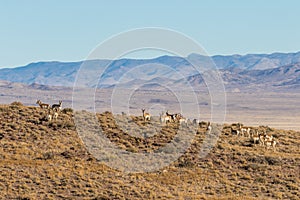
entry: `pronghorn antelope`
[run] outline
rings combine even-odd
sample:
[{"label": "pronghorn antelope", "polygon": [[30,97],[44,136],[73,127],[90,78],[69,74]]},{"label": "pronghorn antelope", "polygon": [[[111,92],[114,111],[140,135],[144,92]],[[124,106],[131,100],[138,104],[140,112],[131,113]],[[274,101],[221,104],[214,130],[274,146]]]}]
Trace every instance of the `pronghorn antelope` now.
[{"label": "pronghorn antelope", "polygon": [[161,123],[166,123],[166,124],[171,122],[172,120],[170,116],[165,116],[161,115],[160,118]]},{"label": "pronghorn antelope", "polygon": [[150,115],[149,113],[145,113],[145,109],[142,109],[143,117],[144,121],[150,121],[151,116]]},{"label": "pronghorn antelope", "polygon": [[174,116],[176,121],[179,122],[180,122],[180,119],[184,117],[179,113],[175,113]]},{"label": "pronghorn antelope", "polygon": [[261,145],[262,146],[264,146],[265,137],[265,133],[260,133],[258,131],[254,132],[251,136],[251,138],[254,144],[258,144],[257,143]]},{"label": "pronghorn antelope", "polygon": [[236,136],[240,135],[240,127],[239,126],[234,129],[231,125],[231,133],[234,135],[238,135]]},{"label": "pronghorn antelope", "polygon": [[271,135],[265,134],[265,140],[273,140],[273,136]]},{"label": "pronghorn antelope", "polygon": [[52,120],[52,116],[50,111],[49,109],[47,116],[46,117],[48,121],[51,121]]},{"label": "pronghorn antelope", "polygon": [[37,100],[36,103],[37,104],[41,107],[39,108],[44,108],[49,109],[50,107],[50,105],[45,103],[43,103],[39,100]]},{"label": "pronghorn antelope", "polygon": [[[243,127],[243,124],[239,123],[235,123],[237,124],[233,124],[231,125],[231,129],[232,134],[240,135],[251,138],[251,128],[249,127]],[[234,128],[232,128],[232,127],[236,127]]]},{"label": "pronghorn antelope", "polygon": [[54,111],[53,112],[50,108],[48,111],[48,113],[46,117],[47,121],[57,120],[58,116],[58,112]]},{"label": "pronghorn antelope", "polygon": [[188,125],[188,119],[184,117],[181,117],[179,120],[179,124],[182,125],[182,124],[186,126]]},{"label": "pronghorn antelope", "polygon": [[276,147],[277,142],[273,137],[272,135],[269,135],[265,133],[263,135],[262,133],[261,141],[262,139],[262,144],[264,147],[265,145],[268,150],[270,148],[268,147],[273,147],[274,151],[275,149],[275,145]]},{"label": "pronghorn antelope", "polygon": [[266,146],[267,149],[269,149],[269,147],[273,147],[274,151],[275,149],[275,147],[278,142],[276,141],[272,135],[269,135],[265,133],[259,133],[257,130],[255,133],[251,135],[251,137],[254,143],[258,143],[262,146]]},{"label": "pronghorn antelope", "polygon": [[199,122],[200,129],[201,128],[207,128],[207,122],[203,121]]},{"label": "pronghorn antelope", "polygon": [[192,124],[195,126],[199,124],[201,122],[197,119],[193,119]]},{"label": "pronghorn antelope", "polygon": [[169,114],[167,110],[166,115],[167,116],[169,116],[173,122],[175,122],[176,116],[176,114]]},{"label": "pronghorn antelope", "polygon": [[208,124],[206,130],[207,131],[209,131],[210,132],[212,128],[211,123],[212,122],[208,122]]},{"label": "pronghorn antelope", "polygon": [[266,134],[264,133],[257,133],[259,138],[259,144],[262,146],[266,145],[265,144],[265,140]]},{"label": "pronghorn antelope", "polygon": [[[231,133],[237,135],[248,136],[250,139],[251,135],[251,129],[248,127],[243,127],[243,124],[239,123],[235,123],[237,124],[232,124],[231,127]],[[235,128],[232,127],[236,126],[235,127]]]},{"label": "pronghorn antelope", "polygon": [[53,104],[51,108],[55,111],[57,112],[62,110],[62,102],[60,99],[59,104]]},{"label": "pronghorn antelope", "polygon": [[188,124],[189,119],[182,116],[182,114],[178,113],[173,114],[169,114],[168,110],[166,113],[166,117],[168,118],[168,121],[176,122],[180,124],[180,125],[183,124],[187,126]]},{"label": "pronghorn antelope", "polygon": [[241,134],[246,137],[249,137],[250,139],[250,133],[251,129],[248,127],[244,127],[239,130],[241,130]]},{"label": "pronghorn antelope", "polygon": [[58,114],[57,112],[54,112],[53,117],[54,120],[57,120]]},{"label": "pronghorn antelope", "polygon": [[231,133],[234,135],[238,135],[236,136],[240,135],[240,131],[237,129],[235,129],[231,128]]},{"label": "pronghorn antelope", "polygon": [[252,134],[251,137],[254,144],[259,143],[260,139],[258,132],[256,132]]},{"label": "pronghorn antelope", "polygon": [[269,147],[273,147],[273,150],[276,151],[276,145],[278,142],[273,138],[271,139],[265,139],[265,142],[264,142],[266,146],[267,149],[269,149]]}]

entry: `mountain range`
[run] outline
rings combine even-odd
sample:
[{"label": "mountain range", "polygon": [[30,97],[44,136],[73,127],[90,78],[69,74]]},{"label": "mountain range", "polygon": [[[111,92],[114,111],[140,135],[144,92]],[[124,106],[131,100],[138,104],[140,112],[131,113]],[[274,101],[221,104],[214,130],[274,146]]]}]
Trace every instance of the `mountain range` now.
[{"label": "mountain range", "polygon": [[[205,68],[207,62],[212,61],[218,69],[225,85],[232,87],[244,86],[247,87],[251,86],[284,87],[300,88],[300,52],[295,53],[252,54],[244,55],[214,56],[208,57],[195,54],[191,54],[186,58],[174,56],[163,56],[151,59],[131,59],[107,60],[92,60],[76,62],[58,62],[56,61],[31,63],[25,66],[13,68],[6,68],[0,69],[0,80],[21,83],[29,85],[31,84],[72,87],[77,79],[78,73],[85,73],[84,76],[88,81],[84,82],[84,86],[95,87],[93,86],[110,87],[117,85],[132,86],[146,83],[150,87],[154,87],[156,83],[163,85],[168,84],[182,85],[182,82],[187,80],[194,85],[198,85],[203,83],[202,75],[189,62],[190,58],[196,59]],[[87,70],[83,71],[84,66],[88,66]]]}]

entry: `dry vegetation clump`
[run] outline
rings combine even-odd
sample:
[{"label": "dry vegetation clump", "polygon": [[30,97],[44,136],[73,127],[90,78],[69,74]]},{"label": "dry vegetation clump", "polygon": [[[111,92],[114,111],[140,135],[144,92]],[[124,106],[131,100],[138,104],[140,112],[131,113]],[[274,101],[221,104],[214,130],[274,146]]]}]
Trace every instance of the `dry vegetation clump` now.
[{"label": "dry vegetation clump", "polygon": [[[20,103],[13,103],[9,105],[0,105],[0,199],[244,199],[299,199],[300,193],[299,185],[300,181],[300,133],[295,131],[276,130],[269,127],[252,127],[266,132],[272,135],[280,141],[276,151],[268,150],[258,144],[253,144],[249,138],[230,134],[230,125],[224,125],[220,136],[206,133],[206,127],[198,127],[190,146],[180,158],[169,166],[155,172],[141,173],[124,173],[108,167],[94,158],[86,149],[77,133],[73,118],[73,109],[63,109],[60,113],[57,120],[48,121],[45,117],[47,112],[41,108],[24,106]],[[114,116],[108,112],[96,114],[105,135],[114,143],[122,149],[132,152],[154,152],[174,139],[180,127],[176,124],[162,125],[157,121],[144,122],[142,116]],[[206,147],[204,143],[208,137],[217,138],[217,142],[206,156],[202,157],[200,153]],[[192,131],[196,127],[183,127],[187,131]],[[88,119],[85,124],[92,123]]]}]

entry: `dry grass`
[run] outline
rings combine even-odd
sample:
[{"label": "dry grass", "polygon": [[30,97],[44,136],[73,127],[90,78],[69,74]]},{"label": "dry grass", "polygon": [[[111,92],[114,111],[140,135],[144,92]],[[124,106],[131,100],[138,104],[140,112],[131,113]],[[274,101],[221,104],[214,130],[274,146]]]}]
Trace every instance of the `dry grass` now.
[{"label": "dry grass", "polygon": [[[94,157],[87,152],[81,140],[77,135],[73,119],[73,112],[69,109],[64,110],[59,116],[57,121],[48,122],[45,118],[46,112],[38,107],[26,107],[19,103],[13,103],[12,105],[0,105],[0,199],[7,199],[244,199],[298,199],[300,195],[299,189],[300,177],[300,132],[279,130],[266,127],[255,127],[266,130],[280,141],[277,151],[267,150],[263,147],[251,143],[250,138],[237,136],[229,134],[229,125],[225,125],[216,145],[205,158],[199,158],[199,153],[205,137],[205,128],[199,129],[190,147],[185,154],[169,166],[157,172],[145,173],[123,173],[98,162]],[[137,129],[132,126],[125,127],[125,131],[119,129],[111,113],[105,112],[97,115],[103,129],[108,138],[122,149],[133,152],[151,152],[163,146],[174,138],[178,129],[177,125],[164,126],[158,134],[145,130],[149,137],[143,138],[132,137],[132,132],[136,133]],[[145,124],[141,117],[128,117],[131,123],[141,127],[156,126],[159,124]]]}]

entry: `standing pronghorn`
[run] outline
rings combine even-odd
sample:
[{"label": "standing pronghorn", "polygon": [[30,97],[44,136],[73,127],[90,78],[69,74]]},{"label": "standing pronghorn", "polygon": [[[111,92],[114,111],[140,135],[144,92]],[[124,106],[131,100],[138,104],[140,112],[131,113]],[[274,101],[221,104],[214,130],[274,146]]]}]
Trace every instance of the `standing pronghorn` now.
[{"label": "standing pronghorn", "polygon": [[[239,123],[235,124],[232,124],[231,127],[231,132],[234,136],[235,135],[239,136],[241,132],[241,126],[243,126]],[[235,128],[232,127],[236,126],[235,127]]]},{"label": "standing pronghorn", "polygon": [[53,104],[51,108],[55,111],[57,112],[62,110],[62,102],[60,99],[59,104]]},{"label": "standing pronghorn", "polygon": [[56,121],[58,117],[58,112],[54,111],[50,109],[49,109],[47,114],[46,117],[47,121],[52,122],[50,121],[55,120]]},{"label": "standing pronghorn", "polygon": [[160,115],[160,122],[163,123],[167,124],[171,122],[172,120],[170,116],[164,116],[163,111]]},{"label": "standing pronghorn", "polygon": [[182,125],[188,126],[188,118],[182,117],[180,117],[179,120],[179,124]]},{"label": "standing pronghorn", "polygon": [[210,132],[212,128],[211,122],[208,122],[206,131],[209,131]]},{"label": "standing pronghorn", "polygon": [[53,115],[53,119],[56,120],[57,120],[58,115],[59,114],[55,111]]},{"label": "standing pronghorn", "polygon": [[276,151],[276,144],[279,142],[277,141],[272,137],[268,137],[270,138],[265,138],[264,144],[265,144],[267,149],[269,149],[269,147],[273,147],[273,150]]},{"label": "standing pronghorn", "polygon": [[150,115],[149,113],[145,113],[145,109],[142,109],[143,117],[144,121],[150,121],[151,116]]},{"label": "standing pronghorn", "polygon": [[50,107],[50,105],[45,103],[43,103],[39,100],[37,100],[36,103],[37,104],[41,107],[39,108],[44,108],[49,109]]},{"label": "standing pronghorn", "polygon": [[251,133],[251,128],[249,127],[243,127],[240,123],[240,129],[241,135],[249,138],[251,137],[250,131]]},{"label": "standing pronghorn", "polygon": [[48,111],[47,117],[46,115],[47,121],[51,121],[52,119],[52,117],[50,109]]},{"label": "standing pronghorn", "polygon": [[195,126],[199,125],[200,121],[201,120],[195,119],[193,119],[192,124]]},{"label": "standing pronghorn", "polygon": [[252,135],[251,133],[251,138],[254,144],[260,143],[261,145],[261,137],[259,133],[257,132],[259,131],[255,131]]},{"label": "standing pronghorn", "polygon": [[170,117],[173,122],[175,122],[176,116],[176,114],[169,114],[167,110],[166,115],[166,116]]},{"label": "standing pronghorn", "polygon": [[264,146],[268,149],[270,148],[268,147],[273,147],[274,152],[276,150],[275,147],[278,142],[279,141],[275,140],[273,136],[271,135],[266,134],[265,132],[261,133],[260,133],[257,131],[251,135],[251,137],[253,141],[253,143],[258,143],[261,145],[259,146]]}]

